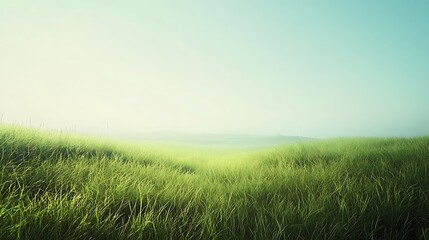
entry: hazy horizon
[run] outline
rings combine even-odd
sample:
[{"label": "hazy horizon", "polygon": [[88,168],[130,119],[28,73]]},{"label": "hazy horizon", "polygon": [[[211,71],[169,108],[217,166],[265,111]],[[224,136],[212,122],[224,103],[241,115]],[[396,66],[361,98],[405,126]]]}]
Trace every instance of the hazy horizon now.
[{"label": "hazy horizon", "polygon": [[201,2],[193,1],[167,4],[160,1],[42,1],[9,1],[0,3],[0,122],[52,129],[107,135],[134,133],[173,132],[196,134],[243,134],[300,136],[320,138],[328,137],[375,136],[416,136],[429,135],[429,44],[429,2],[421,1],[406,2],[398,1],[381,2],[367,1],[350,2],[338,1],[313,2],[305,4],[301,1],[282,2],[214,1]]}]

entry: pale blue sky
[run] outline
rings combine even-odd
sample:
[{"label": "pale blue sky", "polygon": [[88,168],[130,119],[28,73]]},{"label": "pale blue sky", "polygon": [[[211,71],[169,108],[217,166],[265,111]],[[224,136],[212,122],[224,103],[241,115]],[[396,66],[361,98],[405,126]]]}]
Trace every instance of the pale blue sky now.
[{"label": "pale blue sky", "polygon": [[115,133],[170,131],[193,133],[235,133],[300,135],[314,137],[354,136],[406,136],[429,135],[429,1],[178,1],[171,3],[164,1],[11,1],[0,1],[0,111],[2,122],[29,125],[57,129],[70,129],[92,133]]}]

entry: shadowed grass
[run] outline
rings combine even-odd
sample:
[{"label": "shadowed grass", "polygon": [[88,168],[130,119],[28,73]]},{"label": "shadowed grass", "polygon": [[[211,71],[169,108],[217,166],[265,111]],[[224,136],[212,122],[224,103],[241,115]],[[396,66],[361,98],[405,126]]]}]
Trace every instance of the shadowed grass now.
[{"label": "shadowed grass", "polygon": [[429,138],[349,139],[337,139],[288,145],[264,150],[243,152],[230,150],[200,149],[167,145],[141,146],[80,137],[67,134],[50,133],[7,126],[0,126],[0,239],[420,239],[427,239],[429,235]]}]

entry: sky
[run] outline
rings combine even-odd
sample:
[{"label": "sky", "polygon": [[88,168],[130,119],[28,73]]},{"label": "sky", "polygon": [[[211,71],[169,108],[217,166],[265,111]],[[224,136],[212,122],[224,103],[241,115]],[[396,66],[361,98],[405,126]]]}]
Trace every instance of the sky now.
[{"label": "sky", "polygon": [[231,134],[295,135],[313,137],[386,136],[429,136],[429,1],[409,1],[261,1],[146,1],[56,0],[24,1],[0,0],[0,122],[43,128],[99,134],[135,134],[149,132],[165,132]]}]

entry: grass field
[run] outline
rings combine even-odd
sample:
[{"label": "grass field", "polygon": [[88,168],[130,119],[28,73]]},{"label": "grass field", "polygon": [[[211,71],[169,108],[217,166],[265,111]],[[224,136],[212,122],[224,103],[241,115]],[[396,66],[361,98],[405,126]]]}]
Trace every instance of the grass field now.
[{"label": "grass field", "polygon": [[133,144],[66,134],[47,132],[10,126],[0,126],[0,239],[429,239],[429,137],[413,138],[366,138],[321,140],[256,150],[213,149],[157,144]]}]

